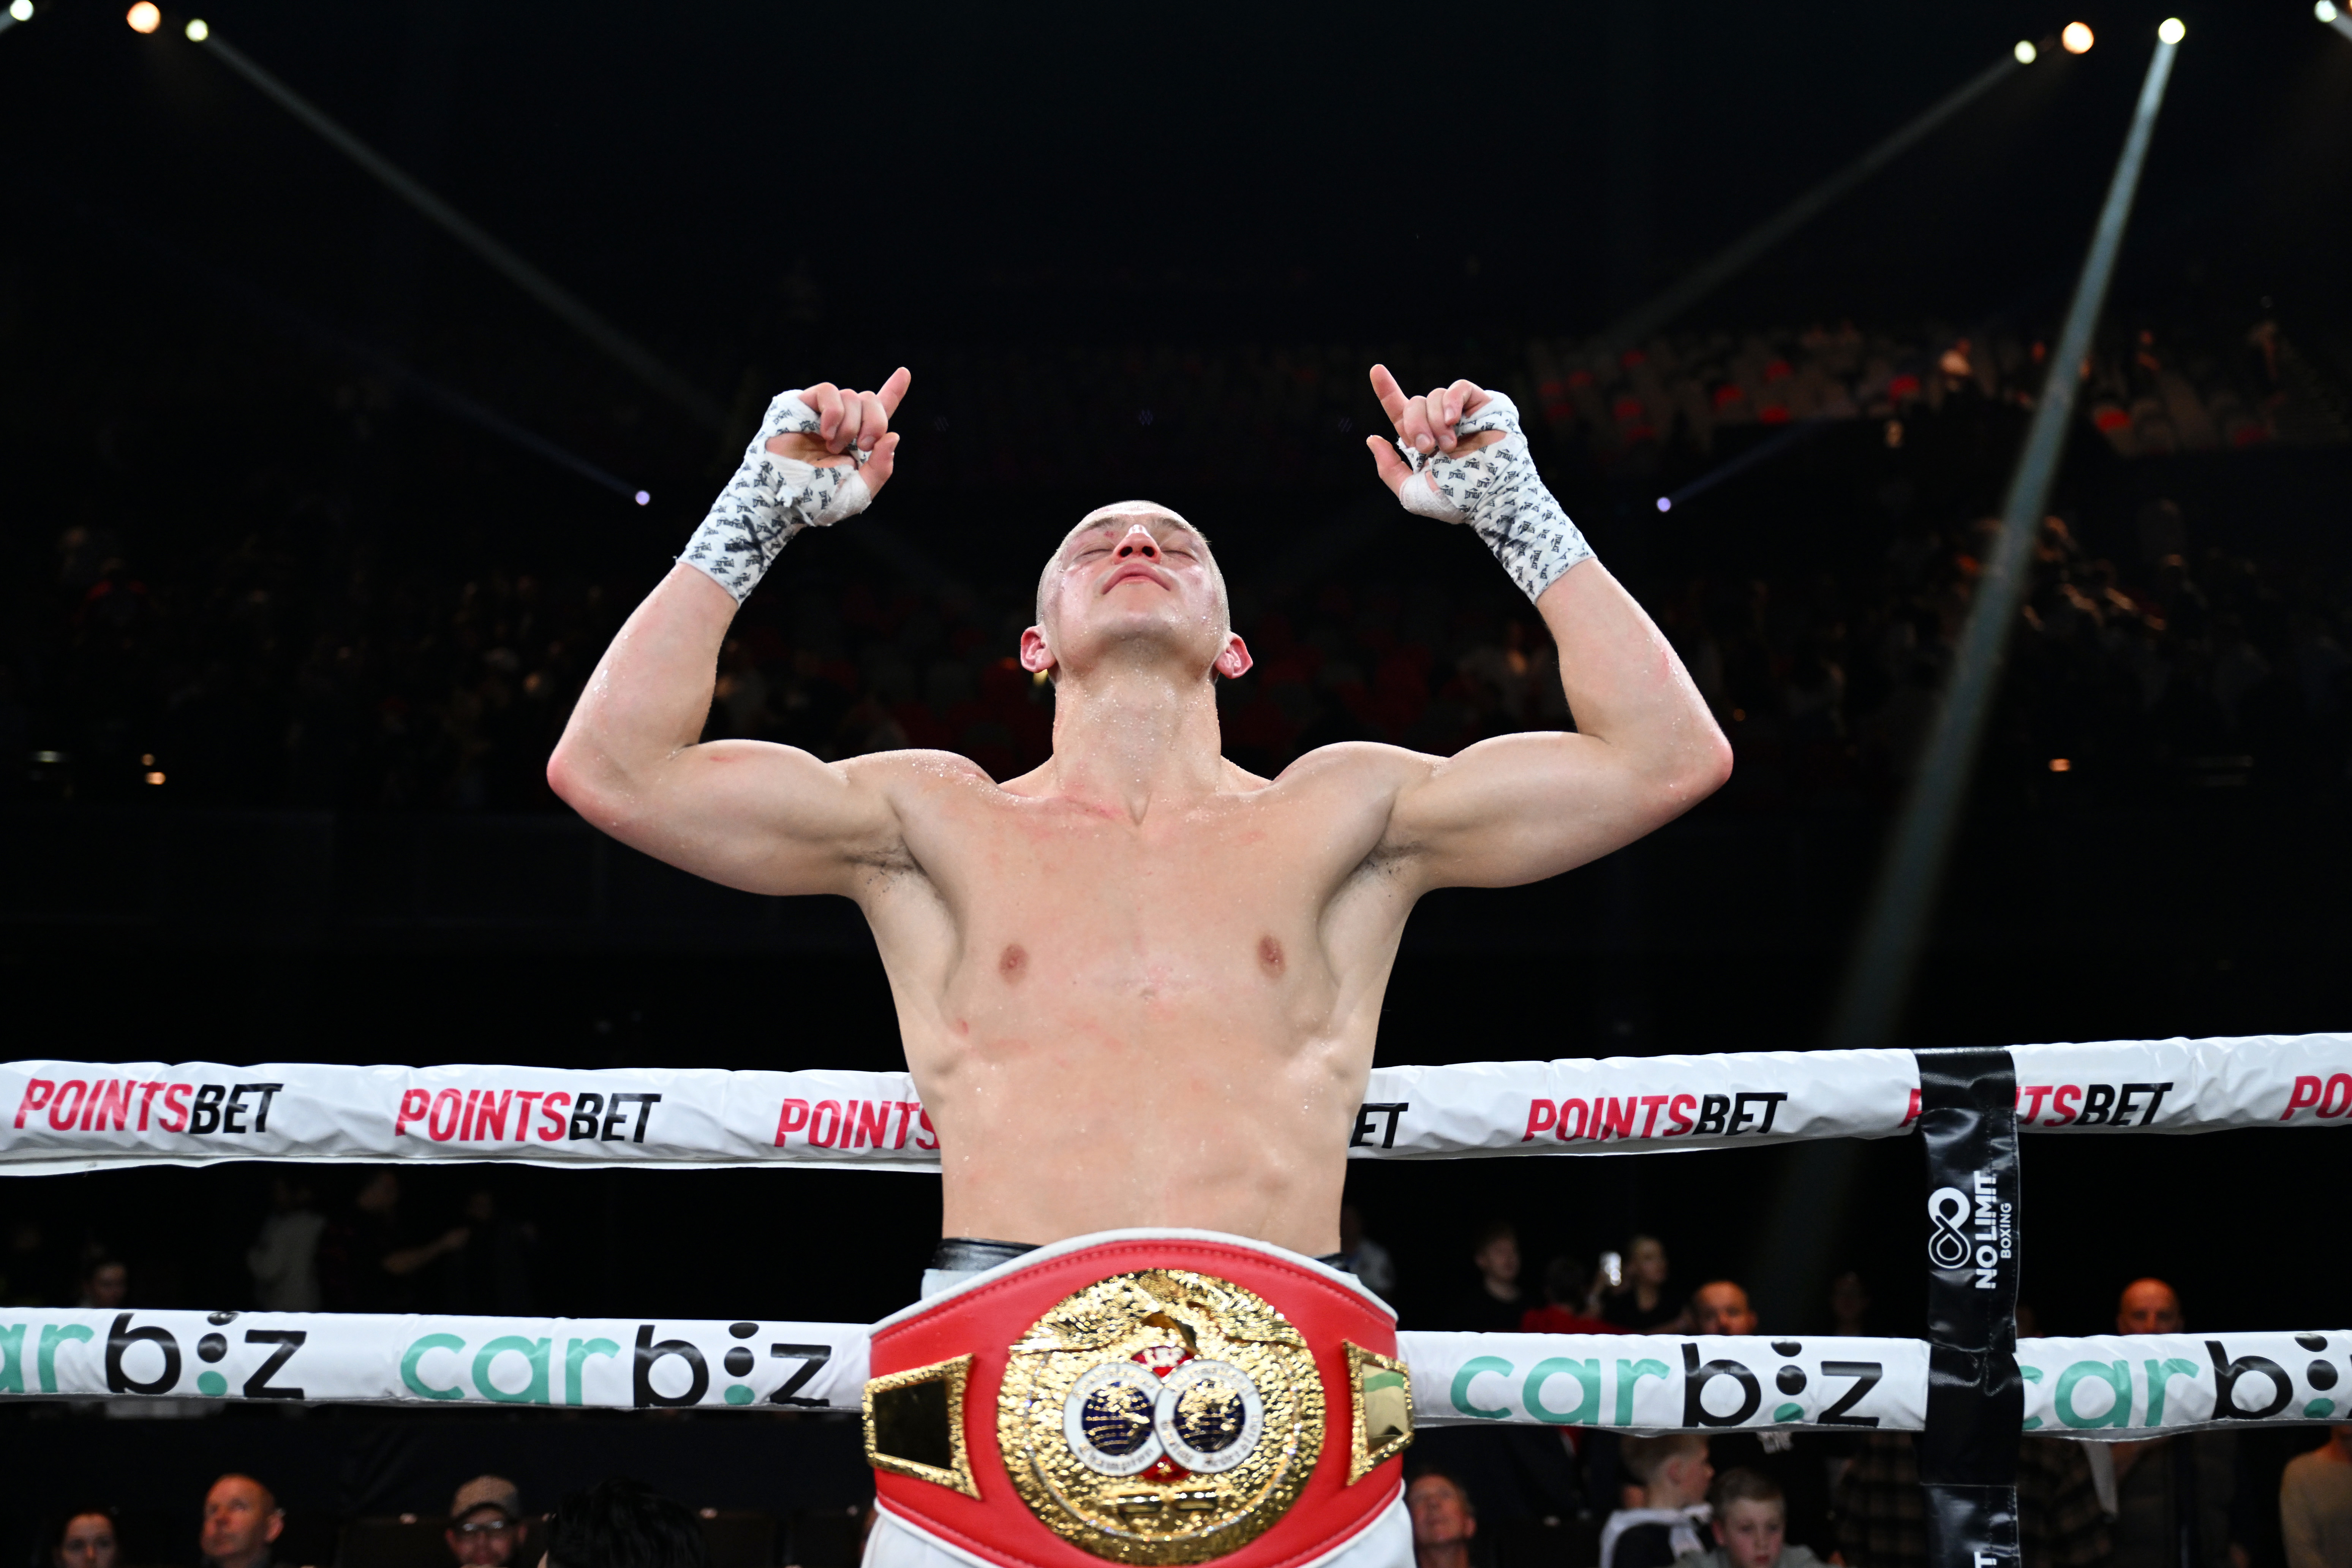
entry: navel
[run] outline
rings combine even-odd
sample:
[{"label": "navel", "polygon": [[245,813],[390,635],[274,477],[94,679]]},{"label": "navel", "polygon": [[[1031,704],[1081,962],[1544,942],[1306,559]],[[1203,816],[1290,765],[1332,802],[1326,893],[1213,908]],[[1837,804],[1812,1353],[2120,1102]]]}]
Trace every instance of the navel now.
[{"label": "navel", "polygon": [[1017,982],[1025,971],[1028,957],[1021,945],[1014,943],[1005,947],[999,960],[998,966],[1000,973],[1008,983]]},{"label": "navel", "polygon": [[1283,973],[1286,960],[1282,944],[1275,936],[1268,934],[1261,938],[1257,950],[1259,962],[1271,975],[1278,976]]}]

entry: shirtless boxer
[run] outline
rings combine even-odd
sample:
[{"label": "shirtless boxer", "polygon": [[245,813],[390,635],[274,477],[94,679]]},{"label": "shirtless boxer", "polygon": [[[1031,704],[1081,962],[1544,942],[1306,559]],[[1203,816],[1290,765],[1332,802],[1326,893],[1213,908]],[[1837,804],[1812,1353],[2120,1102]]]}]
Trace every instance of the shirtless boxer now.
[{"label": "shirtless boxer", "polygon": [[[762,894],[844,894],[866,913],[890,981],[911,1074],[940,1142],[944,1235],[923,1302],[877,1328],[875,1370],[973,1340],[971,1451],[931,1468],[877,1448],[885,1517],[915,1529],[868,1556],[920,1561],[913,1543],[1011,1565],[1068,1560],[1303,1563],[1339,1551],[1385,1563],[1412,1556],[1393,1461],[1343,1483],[1346,1362],[1305,1327],[1323,1301],[1360,1348],[1383,1334],[1342,1276],[1312,1262],[1336,1247],[1349,1132],[1368,1081],[1382,995],[1408,913],[1431,888],[1531,883],[1610,853],[1685,811],[1728,776],[1729,748],[1663,634],[1591,553],[1535,475],[1510,401],[1465,382],[1411,397],[1379,366],[1371,380],[1398,438],[1369,442],[1381,478],[1412,511],[1473,525],[1534,603],[1553,637],[1577,731],[1500,735],[1445,759],[1375,742],[1329,745],[1264,780],[1222,757],[1214,687],[1250,669],[1207,539],[1164,506],[1122,501],[1084,518],[1046,563],[1019,658],[1055,682],[1054,755],[1034,773],[1002,783],[950,752],[904,750],[827,763],[796,748],[740,740],[698,743],[732,616],[792,532],[854,514],[887,482],[899,437],[887,428],[910,376],[860,394],[824,384],[777,398],[738,476],[670,574],[629,619],[587,685],[548,769],[551,784],[592,823],[645,853],[726,885]],[[1113,1381],[1070,1393],[1068,1442],[1097,1504],[1028,1498],[1014,1429],[994,1430],[997,1389],[1030,1374],[1003,1344],[1045,1331],[1032,1300],[1002,1334],[975,1316],[1020,1280],[1048,1308],[1095,1278],[1163,1264],[1256,1290],[1298,1323],[1332,1393],[1331,1438],[1298,1503],[1271,1481],[1236,1523],[1237,1500],[1212,1504],[1210,1439],[1181,1447],[1183,1421],[1258,1397],[1203,1370],[1185,1403]],[[1214,1367],[1198,1301],[1151,1320],[1189,1325],[1171,1355]],[[994,1444],[1044,1530],[1004,1521],[1004,1477],[977,1457]],[[1222,1234],[1215,1240],[1095,1238],[1143,1226]],[[1309,1547],[1263,1515],[1314,1514]],[[1113,1420],[1135,1398],[1135,1447]]]}]

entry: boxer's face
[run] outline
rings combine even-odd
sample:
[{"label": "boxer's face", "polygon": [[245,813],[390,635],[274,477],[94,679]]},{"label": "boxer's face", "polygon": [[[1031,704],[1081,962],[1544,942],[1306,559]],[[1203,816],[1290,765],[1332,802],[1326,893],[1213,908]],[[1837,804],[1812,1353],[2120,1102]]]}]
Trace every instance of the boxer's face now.
[{"label": "boxer's face", "polygon": [[1247,654],[1230,629],[1223,582],[1204,539],[1171,510],[1131,501],[1093,513],[1067,536],[1040,585],[1040,639],[1024,639],[1024,657],[1029,668],[1083,668],[1122,646],[1147,644],[1163,647],[1187,662],[1234,677],[1248,668]]}]

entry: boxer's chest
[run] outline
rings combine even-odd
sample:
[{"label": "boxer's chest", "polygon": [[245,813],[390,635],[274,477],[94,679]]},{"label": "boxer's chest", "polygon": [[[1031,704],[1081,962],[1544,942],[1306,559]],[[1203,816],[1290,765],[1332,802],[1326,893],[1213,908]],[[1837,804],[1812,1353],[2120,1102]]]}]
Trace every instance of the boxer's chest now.
[{"label": "boxer's chest", "polygon": [[1221,1012],[1274,1004],[1320,972],[1324,962],[1315,931],[1334,879],[1332,848],[1305,812],[1222,802],[1216,807],[1141,822],[1066,810],[1006,812],[963,839],[943,865],[925,864],[954,916],[961,940],[950,985],[968,1002]]}]

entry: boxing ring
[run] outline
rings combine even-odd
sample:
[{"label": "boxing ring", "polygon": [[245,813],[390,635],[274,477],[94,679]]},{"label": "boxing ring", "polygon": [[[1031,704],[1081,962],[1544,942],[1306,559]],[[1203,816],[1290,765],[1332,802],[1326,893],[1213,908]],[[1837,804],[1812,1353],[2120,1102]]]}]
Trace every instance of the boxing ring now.
[{"label": "boxing ring", "polygon": [[[1907,1051],[1760,1052],[1375,1069],[1351,1132],[1349,1158],[1388,1160],[1621,1153],[1844,1137],[1919,1136],[1926,1163],[1923,1247],[1930,1305],[1927,1339],[1400,1332],[1414,1426],[1514,1423],[1657,1431],[1865,1429],[1918,1432],[1934,1561],[1976,1568],[2016,1561],[2015,1470],[2020,1433],[2121,1440],[2200,1428],[2352,1419],[2352,1328],[2019,1340],[2014,1322],[2021,1251],[2019,1137],[2352,1127],[2352,1033]],[[938,1141],[907,1073],[120,1063],[29,1060],[0,1064],[0,1176],[261,1159],[320,1163],[505,1162],[581,1168],[761,1166],[936,1170]],[[0,1309],[0,1397],[462,1404],[643,1409],[689,1406],[858,1412],[867,1382],[867,1327],[824,1322]]]}]

